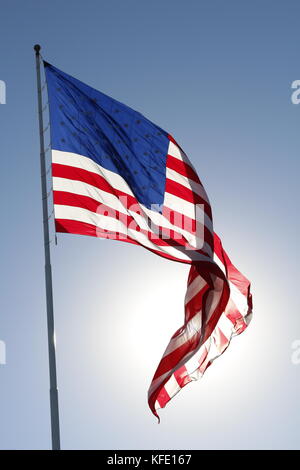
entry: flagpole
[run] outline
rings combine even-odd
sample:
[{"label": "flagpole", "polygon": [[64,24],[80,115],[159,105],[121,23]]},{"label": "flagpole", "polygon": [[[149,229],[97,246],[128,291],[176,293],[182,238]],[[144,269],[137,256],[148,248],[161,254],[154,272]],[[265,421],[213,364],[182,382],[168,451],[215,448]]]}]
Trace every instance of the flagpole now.
[{"label": "flagpole", "polygon": [[41,75],[40,66],[40,45],[34,45],[36,60],[37,87],[38,105],[39,124],[40,144],[40,158],[41,180],[42,195],[43,217],[44,248],[45,262],[45,276],[46,292],[47,314],[48,345],[49,365],[50,387],[50,401],[51,423],[52,446],[52,450],[60,450],[60,439],[59,414],[57,380],[56,365],[55,340],[54,318],[53,309],[52,275],[50,253],[49,221],[48,206],[45,153],[44,132],[43,118],[42,97]]}]

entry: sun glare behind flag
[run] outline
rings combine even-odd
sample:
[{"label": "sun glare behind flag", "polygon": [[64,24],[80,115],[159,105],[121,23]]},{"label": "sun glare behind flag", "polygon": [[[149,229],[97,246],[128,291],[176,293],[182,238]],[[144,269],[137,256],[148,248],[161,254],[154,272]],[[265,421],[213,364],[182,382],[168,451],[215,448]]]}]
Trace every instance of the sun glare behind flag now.
[{"label": "sun glare behind flag", "polygon": [[220,239],[213,231],[212,214],[208,197],[194,168],[182,149],[171,135],[134,110],[68,75],[44,61],[49,101],[51,136],[53,192],[56,231],[118,240],[140,245],[160,256],[191,265],[185,300],[185,316],[183,326],[174,333],[158,366],[149,389],[148,399],[151,410],[157,417],[157,409],[161,408],[182,388],[192,380],[199,378],[213,361],[224,352],[233,336],[242,332],[250,322],[252,306],[249,281],[234,267],[223,248]]}]

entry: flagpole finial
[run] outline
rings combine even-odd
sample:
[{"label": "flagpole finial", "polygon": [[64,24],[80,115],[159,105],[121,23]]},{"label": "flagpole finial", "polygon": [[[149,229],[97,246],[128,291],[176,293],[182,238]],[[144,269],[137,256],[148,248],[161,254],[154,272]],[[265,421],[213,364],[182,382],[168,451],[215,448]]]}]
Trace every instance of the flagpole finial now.
[{"label": "flagpole finial", "polygon": [[40,53],[41,47],[39,44],[37,44],[35,46],[34,44],[34,49],[38,55],[39,51]]}]

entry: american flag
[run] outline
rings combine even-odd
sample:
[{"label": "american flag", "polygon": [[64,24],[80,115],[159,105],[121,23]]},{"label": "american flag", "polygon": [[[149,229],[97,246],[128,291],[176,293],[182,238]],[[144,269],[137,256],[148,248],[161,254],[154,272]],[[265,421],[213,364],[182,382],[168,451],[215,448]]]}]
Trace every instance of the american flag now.
[{"label": "american flag", "polygon": [[213,232],[212,213],[208,197],[195,169],[182,149],[171,135],[134,110],[85,84],[44,61],[48,92],[50,115],[53,192],[56,231],[119,240],[140,245],[165,258],[191,265],[187,285],[184,325],[173,334],[154,375],[149,389],[148,400],[151,411],[158,417],[157,410],[164,407],[186,384],[201,377],[210,364],[225,351],[234,335],[240,334],[248,325],[251,317],[252,305],[249,281],[235,268],[224,250],[220,238]]}]

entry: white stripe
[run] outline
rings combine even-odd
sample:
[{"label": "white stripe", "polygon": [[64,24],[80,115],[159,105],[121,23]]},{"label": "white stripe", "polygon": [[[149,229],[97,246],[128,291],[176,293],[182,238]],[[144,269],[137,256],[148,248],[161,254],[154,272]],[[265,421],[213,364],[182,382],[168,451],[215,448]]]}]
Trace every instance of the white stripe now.
[{"label": "white stripe", "polygon": [[203,204],[195,204],[187,201],[166,191],[165,194],[164,205],[170,209],[182,213],[183,215],[192,219],[200,221],[200,223],[205,225],[210,232],[213,233],[212,221],[204,211]]},{"label": "white stripe", "polygon": [[190,166],[193,171],[197,174],[197,173],[194,167],[187,156],[183,151],[181,151],[179,147],[172,142],[170,141],[168,149],[168,154]]},{"label": "white stripe", "polygon": [[197,276],[187,288],[187,290],[185,298],[185,305],[194,297],[195,297],[206,284],[206,281],[199,275],[197,275]]},{"label": "white stripe", "polygon": [[238,310],[244,318],[247,315],[248,311],[248,304],[247,299],[234,284],[230,281],[229,280],[230,290],[230,295]]},{"label": "white stripe", "polygon": [[215,252],[214,253],[214,254],[213,258],[216,263],[220,268],[227,277],[226,269],[223,263],[220,258],[219,258]]},{"label": "white stripe", "polygon": [[[230,289],[230,296],[236,305],[236,306],[240,313],[244,316],[247,314],[248,310],[248,302],[246,297],[233,282],[228,279],[227,279],[229,283]],[[225,266],[215,252],[213,257],[214,261],[215,261],[226,276],[227,277],[226,269]]]},{"label": "white stripe", "polygon": [[222,354],[221,353],[220,348],[219,348],[217,343],[214,340],[214,338],[212,334],[208,352],[207,360],[212,362],[213,361],[218,357]]},{"label": "white stripe", "polygon": [[182,154],[178,146],[176,145],[171,141],[170,141],[168,149],[168,154],[182,161],[183,161]]},{"label": "white stripe", "polygon": [[150,397],[156,389],[160,386],[163,381],[170,373],[170,371],[167,371],[167,372],[158,377],[154,380],[152,381],[148,391],[148,397]]},{"label": "white stripe", "polygon": [[180,347],[184,344],[188,343],[194,336],[200,332],[201,328],[202,321],[201,314],[201,309],[197,314],[192,317],[189,321],[186,326],[179,335],[171,339],[164,353],[163,358],[169,354]]},{"label": "white stripe", "polygon": [[200,348],[193,357],[189,359],[185,365],[185,367],[187,371],[187,375],[192,379],[198,379],[200,374],[201,375],[202,375],[198,369],[199,369],[200,365],[200,359],[203,354],[203,352],[206,347],[210,342],[210,336],[206,341]]},{"label": "white stripe", "polygon": [[158,410],[160,409],[160,405],[158,401],[156,399],[155,404],[155,409]]},{"label": "white stripe", "polygon": [[225,314],[226,313],[223,313],[220,318],[217,325],[223,333],[226,338],[230,339],[234,330],[234,326],[233,324]]},{"label": "white stripe", "polygon": [[209,203],[208,197],[202,185],[201,185],[186,177],[182,175],[176,171],[167,167],[166,170],[166,178],[171,180],[182,185],[183,186],[189,189],[198,195],[208,203]]},{"label": "white stripe", "polygon": [[173,373],[172,375],[168,381],[166,383],[164,387],[170,397],[173,397],[180,389],[181,388],[178,383]]},{"label": "white stripe", "polygon": [[78,154],[67,152],[60,151],[56,150],[52,150],[52,162],[77,168],[79,168],[101,175],[105,179],[110,182],[111,185],[118,190],[126,193],[129,195],[134,197],[134,195],[130,189],[129,185],[126,182],[120,175],[105,168],[99,165],[91,159],[87,157]]},{"label": "white stripe", "polygon": [[208,314],[207,312],[206,322],[208,322],[215,311],[217,306],[218,305],[222,295],[225,283],[223,280],[218,277],[217,276],[214,282],[214,289],[209,291],[206,299],[206,303],[208,306],[210,302],[210,306]]}]

